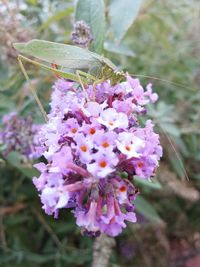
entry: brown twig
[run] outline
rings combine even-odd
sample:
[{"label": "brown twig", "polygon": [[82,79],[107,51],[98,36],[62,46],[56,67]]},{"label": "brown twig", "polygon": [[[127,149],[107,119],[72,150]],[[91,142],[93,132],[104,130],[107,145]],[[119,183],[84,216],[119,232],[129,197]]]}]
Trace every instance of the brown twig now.
[{"label": "brown twig", "polygon": [[17,212],[26,207],[26,204],[24,203],[17,203],[14,205],[10,206],[6,206],[0,207],[0,216],[6,215],[8,214],[12,214]]},{"label": "brown twig", "polygon": [[108,267],[110,257],[112,253],[112,250],[115,245],[115,239],[107,236],[107,235],[102,234],[101,236],[96,238],[93,247],[93,260],[92,267]]},{"label": "brown twig", "polygon": [[7,248],[7,243],[6,239],[5,230],[3,222],[3,216],[0,215],[0,245],[5,251]]}]

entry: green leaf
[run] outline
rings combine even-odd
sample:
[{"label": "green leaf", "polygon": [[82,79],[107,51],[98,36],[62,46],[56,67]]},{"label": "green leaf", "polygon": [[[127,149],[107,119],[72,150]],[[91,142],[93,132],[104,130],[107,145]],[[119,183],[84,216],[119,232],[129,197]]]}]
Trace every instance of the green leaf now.
[{"label": "green leaf", "polygon": [[102,0],[79,0],[77,4],[76,12],[75,17],[76,21],[84,20],[91,28],[94,39],[92,46],[91,45],[92,50],[99,54],[102,53],[105,35],[105,14],[104,1]]},{"label": "green leaf", "polygon": [[130,48],[123,44],[117,45],[115,43],[109,42],[105,42],[104,45],[104,49],[110,52],[123,55],[133,57],[135,56],[135,54]]},{"label": "green leaf", "polygon": [[186,172],[184,161],[181,155],[181,154],[176,155],[174,152],[174,151],[171,152],[169,156],[169,160],[176,174],[181,178],[188,178],[186,177],[187,175],[187,170]]},{"label": "green leaf", "polygon": [[141,178],[137,176],[134,176],[134,182],[136,185],[145,187],[153,189],[162,189],[162,185],[158,182],[145,180],[144,178]]},{"label": "green leaf", "polygon": [[26,0],[27,3],[31,5],[36,6],[38,4],[38,0]]},{"label": "green leaf", "polygon": [[50,255],[46,254],[38,254],[30,252],[26,252],[25,257],[27,260],[38,264],[42,264],[53,260],[54,258],[55,260],[55,255],[49,254]]},{"label": "green leaf", "polygon": [[0,263],[1,264],[3,264],[4,262],[4,264],[10,261],[15,259],[16,257],[14,253],[12,254],[7,253],[9,252],[4,252],[2,256],[1,254]]},{"label": "green leaf", "polygon": [[19,152],[13,151],[11,152],[10,152],[6,158],[6,159],[12,166],[16,166],[20,165],[21,161],[21,154],[17,153]]},{"label": "green leaf", "polygon": [[112,0],[111,4],[109,8],[109,14],[111,25],[111,30],[114,35],[115,40],[119,43],[125,34],[136,18],[139,12],[142,2],[142,0]]},{"label": "green leaf", "polygon": [[140,196],[138,196],[135,201],[136,210],[146,218],[152,222],[155,223],[162,224],[164,223],[162,219],[160,217],[154,207],[144,198]]},{"label": "green leaf", "polygon": [[162,129],[163,131],[173,136],[178,137],[180,136],[180,131],[177,126],[171,123],[160,122],[159,125]]},{"label": "green leaf", "polygon": [[200,180],[200,174],[197,174],[193,175],[193,178],[199,180]]},{"label": "green leaf", "polygon": [[41,31],[47,28],[50,24],[58,21],[66,17],[74,11],[74,8],[70,7],[67,8],[58,12],[50,17],[39,27],[38,31]]},{"label": "green leaf", "polygon": [[93,66],[97,67],[101,67],[103,63],[101,62],[102,58],[98,55],[87,50],[76,46],[69,45],[41,40],[34,39],[26,43],[15,43],[14,45],[15,49],[22,53],[24,53],[42,60],[51,64],[54,63],[60,66],[65,67],[71,69],[88,69],[93,67]]},{"label": "green leaf", "polygon": [[11,165],[17,169],[23,174],[27,177],[29,178],[33,178],[34,176],[38,176],[39,172],[34,168],[33,167],[22,164],[21,165],[21,160],[22,156],[17,152],[15,151],[10,152],[6,158],[6,159],[10,164]]},{"label": "green leaf", "polygon": [[14,110],[15,106],[15,104],[11,98],[11,97],[6,96],[0,93],[0,110],[6,110],[8,112],[10,110]]},{"label": "green leaf", "polygon": [[19,213],[17,214],[12,214],[8,217],[7,222],[6,221],[8,227],[13,227],[11,228],[18,226],[16,225],[21,225],[28,221],[29,220],[29,216],[26,215],[28,214]]}]

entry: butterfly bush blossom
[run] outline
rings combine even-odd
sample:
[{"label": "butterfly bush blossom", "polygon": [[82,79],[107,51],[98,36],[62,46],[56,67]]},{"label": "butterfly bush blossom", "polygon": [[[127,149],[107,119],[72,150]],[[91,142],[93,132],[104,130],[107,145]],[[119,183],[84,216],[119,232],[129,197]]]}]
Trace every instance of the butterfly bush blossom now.
[{"label": "butterfly bush blossom", "polygon": [[[162,153],[158,135],[154,132],[151,120],[147,121],[143,128],[136,119],[146,113],[145,106],[149,103],[154,103],[158,98],[157,94],[152,92],[152,85],[148,84],[145,91],[138,80],[127,76],[127,80],[112,87],[109,80],[99,84],[94,88],[91,84],[81,91],[76,83],[60,79],[54,84],[51,102],[51,111],[48,116],[49,122],[42,127],[40,134],[40,141],[42,145],[43,153],[47,163],[41,162],[34,166],[42,173],[38,178],[34,177],[33,182],[39,192],[43,208],[47,214],[52,215],[57,218],[61,208],[71,208],[76,220],[76,224],[82,228],[83,233],[93,236],[105,233],[111,236],[117,236],[126,226],[126,221],[137,222],[133,204],[138,192],[131,181],[134,175],[138,175],[143,179],[150,179],[154,174]],[[121,177],[120,173],[126,173],[126,179]]]},{"label": "butterfly bush blossom", "polygon": [[21,154],[23,161],[29,161],[38,158],[41,154],[38,137],[37,139],[37,134],[40,129],[41,125],[33,123],[32,116],[20,117],[16,112],[12,112],[3,116],[2,121],[2,127],[0,131],[0,143],[2,154],[6,157],[10,152],[15,151]]}]

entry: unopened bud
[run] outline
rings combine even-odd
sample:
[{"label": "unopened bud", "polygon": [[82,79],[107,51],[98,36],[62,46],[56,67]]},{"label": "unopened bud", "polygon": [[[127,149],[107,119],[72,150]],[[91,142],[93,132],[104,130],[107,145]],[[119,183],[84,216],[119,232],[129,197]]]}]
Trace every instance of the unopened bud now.
[{"label": "unopened bud", "polygon": [[72,39],[73,43],[82,47],[87,48],[91,43],[94,39],[92,35],[90,27],[82,20],[81,21],[77,21],[74,25],[74,29],[72,33]]}]

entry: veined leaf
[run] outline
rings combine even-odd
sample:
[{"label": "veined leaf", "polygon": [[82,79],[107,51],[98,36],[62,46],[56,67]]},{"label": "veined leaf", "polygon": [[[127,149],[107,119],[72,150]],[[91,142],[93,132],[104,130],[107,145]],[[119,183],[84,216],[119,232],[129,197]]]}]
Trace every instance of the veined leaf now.
[{"label": "veined leaf", "polygon": [[91,45],[92,50],[100,54],[102,52],[105,34],[105,14],[104,1],[102,0],[79,0],[77,4],[75,19],[76,17],[76,21],[83,20],[91,27],[91,28],[94,39],[92,46]]},{"label": "veined leaf", "polygon": [[112,0],[111,4],[109,8],[109,14],[111,25],[111,30],[114,35],[116,42],[117,40],[118,44],[125,34],[136,18],[139,12],[142,2],[142,0]]},{"label": "veined leaf", "polygon": [[102,57],[97,54],[93,53],[89,51],[76,46],[69,45],[58,43],[41,40],[34,39],[26,43],[15,43],[14,45],[15,49],[22,53],[29,55],[49,63],[51,64],[54,63],[60,66],[65,67],[71,69],[88,69],[94,67],[92,66],[98,67],[102,67],[103,64]]}]

